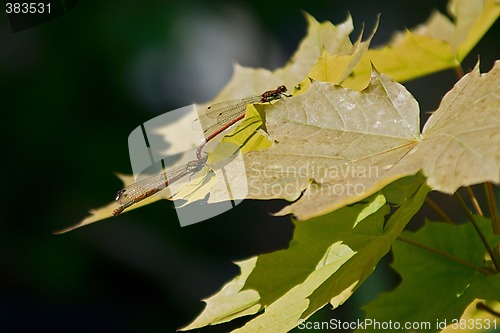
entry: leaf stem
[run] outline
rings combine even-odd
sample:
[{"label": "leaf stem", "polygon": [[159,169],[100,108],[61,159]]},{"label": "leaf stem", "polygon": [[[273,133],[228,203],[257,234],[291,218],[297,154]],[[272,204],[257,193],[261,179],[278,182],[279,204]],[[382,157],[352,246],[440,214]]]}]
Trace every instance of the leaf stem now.
[{"label": "leaf stem", "polygon": [[432,200],[428,197],[426,197],[425,201],[440,217],[444,222],[451,224],[453,224],[453,222],[451,218]]},{"label": "leaf stem", "polygon": [[464,76],[464,72],[462,68],[461,64],[456,64],[458,65],[454,67],[456,75],[457,75],[458,80],[459,80]]},{"label": "leaf stem", "polygon": [[424,244],[416,242],[412,240],[399,236],[397,239],[408,244],[415,246],[428,251],[430,252],[449,259],[453,261],[468,267],[478,271],[486,275],[491,275],[492,273],[491,272],[473,264],[451,255],[447,253],[434,248],[428,246]]},{"label": "leaf stem", "polygon": [[500,313],[489,307],[483,302],[478,302],[476,305],[476,309],[481,310],[483,310],[487,312],[496,317],[500,318]]},{"label": "leaf stem", "polygon": [[466,189],[469,195],[473,205],[475,209],[477,214],[483,217],[484,217],[484,215],[477,199],[471,187],[467,185]]},{"label": "leaf stem", "polygon": [[[488,203],[489,213],[493,226],[493,230],[495,234],[500,234],[500,224],[498,210],[497,208],[493,186],[490,182],[486,182],[484,186],[485,186],[485,190]],[[496,255],[500,257],[500,245],[498,245],[495,249]]]},{"label": "leaf stem", "polygon": [[460,195],[457,190],[454,195],[464,210],[466,214],[476,230],[484,245],[492,260],[497,271],[498,272],[500,272],[500,265],[498,261],[498,259],[493,251],[490,247],[486,238],[479,227],[471,211],[469,210],[464,201]]}]

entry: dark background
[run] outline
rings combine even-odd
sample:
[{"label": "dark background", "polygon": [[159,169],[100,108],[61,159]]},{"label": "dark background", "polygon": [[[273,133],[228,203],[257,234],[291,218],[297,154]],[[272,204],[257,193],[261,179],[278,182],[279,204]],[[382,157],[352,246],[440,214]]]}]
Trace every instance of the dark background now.
[{"label": "dark background", "polygon": [[[92,209],[110,202],[121,185],[112,172],[130,173],[127,140],[130,131],[142,123],[164,112],[196,102],[205,102],[215,95],[230,78],[233,62],[272,69],[284,65],[306,33],[306,23],[301,10],[307,11],[320,21],[329,20],[336,24],[344,21],[348,11],[352,15],[356,29],[351,39],[357,37],[364,22],[370,32],[380,12],[380,25],[372,45],[386,42],[393,32],[422,23],[435,8],[445,11],[446,1],[275,1],[148,1],[82,1],[61,17],[30,29],[13,33],[5,14],[0,14],[0,103],[3,140],[2,169],[0,252],[0,332],[172,332],[193,320],[205,307],[201,301],[217,291],[239,271],[232,262],[286,247],[294,230],[289,217],[270,217],[285,203],[248,201],[218,217],[184,228],[180,228],[171,204],[164,201],[58,236],[51,232],[79,222]],[[361,315],[357,309],[380,291],[392,288],[398,278],[387,270],[388,256],[367,283],[345,305],[333,312],[326,307],[315,315],[315,320],[327,320],[334,316],[348,321]],[[423,112],[435,110],[440,100],[456,81],[454,71],[447,71],[405,84],[418,100]],[[499,54],[499,26],[497,22],[466,59],[463,70],[472,68],[480,54],[482,71],[488,71]],[[231,330],[231,324],[203,329],[198,332],[225,332]],[[418,216],[436,217],[425,211]],[[446,205],[450,200],[439,198]]]}]

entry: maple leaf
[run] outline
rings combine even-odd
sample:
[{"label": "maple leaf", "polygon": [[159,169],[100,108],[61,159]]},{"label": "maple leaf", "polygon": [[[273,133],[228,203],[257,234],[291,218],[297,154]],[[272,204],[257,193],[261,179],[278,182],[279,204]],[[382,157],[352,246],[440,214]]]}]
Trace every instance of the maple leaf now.
[{"label": "maple leaf", "polygon": [[496,20],[500,14],[500,2],[493,0],[480,0],[476,1],[462,0],[455,0],[449,2],[448,11],[453,21],[436,10],[425,23],[411,30],[396,33],[388,43],[380,48],[368,50],[365,56],[354,70],[353,75],[347,78],[343,85],[351,86],[350,80],[359,80],[370,77],[370,61],[379,71],[388,75],[400,82],[409,80],[450,68],[459,68],[462,61]]},{"label": "maple leaf", "polygon": [[[492,274],[481,267],[484,261],[485,246],[477,235],[472,224],[456,225],[429,222],[416,233],[404,232],[393,247],[394,257],[393,267],[402,275],[402,283],[393,291],[383,294],[373,302],[364,307],[367,317],[382,322],[396,319],[401,322],[421,323],[426,322],[432,323],[432,327],[422,328],[418,332],[436,332],[440,330],[434,325],[437,321],[451,323],[453,319],[459,318],[469,304],[477,298],[489,300],[500,300],[500,279],[498,274]],[[497,245],[500,241],[500,236],[492,234],[491,221],[480,217],[476,216],[481,229],[491,246]],[[374,332],[371,327],[365,331]],[[384,332],[395,331],[401,330],[384,330]],[[418,246],[425,243],[425,247]]]},{"label": "maple leaf", "polygon": [[[379,193],[362,202],[347,206],[326,215],[314,218],[308,221],[294,221],[295,227],[294,237],[287,249],[259,256],[237,263],[241,269],[241,274],[223,287],[221,291],[205,300],[207,306],[197,319],[181,330],[188,330],[229,321],[237,317],[259,313],[243,327],[233,332],[286,332],[296,326],[326,304],[330,303],[335,308],[344,303],[372,272],[378,262],[389,250],[392,244],[413,216],[421,207],[429,190],[424,184],[422,176],[413,176],[392,183]],[[394,192],[398,193],[398,207],[386,222],[386,217],[391,210],[388,199]]]},{"label": "maple leaf", "polygon": [[[460,187],[487,181],[498,183],[500,179],[500,112],[500,67],[498,61],[489,73],[480,75],[478,66],[470,73],[464,76],[444,98],[439,108],[431,116],[420,135],[418,104],[403,86],[382,74],[373,71],[372,81],[366,89],[359,92],[326,83],[314,82],[306,93],[261,108],[265,109],[267,123],[266,128],[274,143],[270,148],[245,154],[245,162],[249,186],[248,197],[256,199],[283,198],[295,202],[282,210],[279,214],[293,214],[300,219],[306,219],[326,213],[369,196],[396,179],[422,171],[432,189],[452,194]],[[215,203],[218,197],[214,195],[210,200]]]}]

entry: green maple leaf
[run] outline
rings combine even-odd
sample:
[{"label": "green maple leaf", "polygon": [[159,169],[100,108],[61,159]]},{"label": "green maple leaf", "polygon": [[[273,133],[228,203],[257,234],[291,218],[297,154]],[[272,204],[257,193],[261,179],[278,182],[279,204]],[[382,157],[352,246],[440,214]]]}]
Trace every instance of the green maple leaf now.
[{"label": "green maple leaf", "polygon": [[[396,290],[381,295],[378,299],[364,307],[366,317],[382,322],[390,320],[402,323],[407,322],[428,322],[433,324],[431,328],[419,330],[419,332],[435,332],[439,331],[435,325],[436,321],[452,323],[452,319],[459,319],[469,304],[476,299],[480,299],[500,301],[500,276],[483,268],[485,261],[485,249],[484,245],[471,224],[457,226],[441,223],[428,223],[416,233],[404,232],[398,241],[393,245],[394,259],[393,268],[402,276],[402,283]],[[480,217],[476,217],[491,247],[500,243],[500,236],[492,234],[491,221]],[[372,328],[367,327],[365,331],[374,332]]]},{"label": "green maple leaf", "polygon": [[[389,250],[392,244],[412,217],[420,208],[428,191],[420,176],[414,176],[391,184],[380,193],[361,203],[342,208],[329,214],[306,221],[296,222],[294,238],[287,249],[253,258],[240,263],[242,274],[230,282],[218,293],[206,300],[207,306],[204,312],[184,330],[225,322],[241,316],[262,312],[236,332],[286,332],[296,326],[300,319],[306,319],[320,308],[329,303],[336,307],[342,304],[372,272],[378,262]],[[385,192],[389,197],[398,192],[399,207],[386,222],[386,217],[390,210],[389,204],[386,200]]]}]

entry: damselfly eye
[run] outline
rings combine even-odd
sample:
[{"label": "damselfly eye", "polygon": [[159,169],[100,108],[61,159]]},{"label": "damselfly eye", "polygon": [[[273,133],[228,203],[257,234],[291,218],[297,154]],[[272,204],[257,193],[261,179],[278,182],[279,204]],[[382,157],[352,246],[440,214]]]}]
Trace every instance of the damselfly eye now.
[{"label": "damselfly eye", "polygon": [[124,189],[122,189],[118,191],[115,198],[115,201],[119,201],[123,198],[126,198],[127,197],[127,193],[124,193],[127,191]]}]

